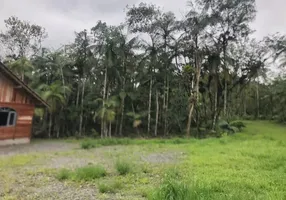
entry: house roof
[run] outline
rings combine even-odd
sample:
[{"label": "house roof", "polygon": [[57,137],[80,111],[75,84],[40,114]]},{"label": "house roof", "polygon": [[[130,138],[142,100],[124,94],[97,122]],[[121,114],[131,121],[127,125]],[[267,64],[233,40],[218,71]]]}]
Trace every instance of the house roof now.
[{"label": "house roof", "polygon": [[20,79],[8,68],[1,62],[0,63],[0,71],[4,73],[8,79],[9,79],[15,83],[21,86],[23,89],[24,90],[36,100],[36,105],[43,105],[47,107],[49,107],[49,104],[44,100],[35,92],[26,84]]}]

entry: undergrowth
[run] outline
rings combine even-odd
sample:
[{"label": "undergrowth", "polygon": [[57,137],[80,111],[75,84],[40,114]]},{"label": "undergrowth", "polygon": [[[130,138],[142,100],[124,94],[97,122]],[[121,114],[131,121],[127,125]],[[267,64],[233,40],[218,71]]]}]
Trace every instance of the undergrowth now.
[{"label": "undergrowth", "polygon": [[197,140],[193,139],[178,138],[168,139],[138,139],[120,138],[109,138],[105,139],[87,139],[82,142],[81,143],[81,148],[84,149],[88,149],[104,146],[124,145],[130,145],[157,144],[184,144],[193,143]]},{"label": "undergrowth", "polygon": [[117,160],[115,164],[116,169],[119,174],[121,175],[125,175],[131,172],[133,168],[133,163],[130,162],[125,160]]},{"label": "undergrowth", "polygon": [[64,180],[71,179],[69,180],[80,181],[90,181],[103,177],[107,175],[105,168],[99,165],[93,166],[94,165],[89,165],[87,166],[78,168],[74,170],[62,169],[57,173],[56,178],[61,181]]},{"label": "undergrowth", "polygon": [[117,181],[112,181],[114,182],[104,183],[100,183],[98,186],[99,192],[104,193],[115,193],[122,188],[123,188],[123,186],[121,182]]}]

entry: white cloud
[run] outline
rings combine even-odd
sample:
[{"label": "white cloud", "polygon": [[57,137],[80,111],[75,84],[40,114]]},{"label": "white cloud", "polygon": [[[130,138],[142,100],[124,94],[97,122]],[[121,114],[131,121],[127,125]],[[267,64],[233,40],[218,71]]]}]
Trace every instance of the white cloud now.
[{"label": "white cloud", "polygon": [[[45,44],[51,47],[58,47],[62,44],[70,42],[73,40],[75,31],[80,31],[84,29],[90,29],[99,20],[105,21],[109,24],[118,24],[124,21],[125,17],[124,9],[127,4],[136,4],[142,1],[138,0],[106,0],[102,1],[92,0],[23,0],[0,0],[0,19],[6,19],[10,16],[15,15],[21,19],[30,21],[46,28],[49,35],[49,37],[45,42]],[[257,30],[255,34],[256,37],[261,38],[270,33],[274,33],[278,31],[285,33],[286,21],[286,14],[284,11],[286,4],[285,0],[273,0],[269,1],[263,0],[257,0],[258,11],[256,20],[253,24],[253,28]],[[179,17],[183,15],[187,8],[187,1],[183,0],[173,1],[175,0],[147,0],[143,2],[155,3],[166,11],[172,10]],[[4,22],[0,20],[0,30],[4,30]]]}]

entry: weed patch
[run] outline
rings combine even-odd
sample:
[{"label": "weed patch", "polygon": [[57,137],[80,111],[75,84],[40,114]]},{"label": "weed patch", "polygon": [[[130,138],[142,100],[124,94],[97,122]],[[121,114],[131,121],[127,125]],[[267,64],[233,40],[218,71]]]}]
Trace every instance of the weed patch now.
[{"label": "weed patch", "polygon": [[74,171],[66,169],[61,169],[57,175],[56,176],[57,179],[60,180],[65,180],[70,179],[76,181],[90,181],[103,177],[107,175],[107,173],[104,167],[97,165],[98,166],[89,165],[87,166],[78,168],[75,170]]},{"label": "weed patch", "polygon": [[99,166],[93,166],[91,165],[89,166],[78,168],[75,170],[75,179],[78,180],[90,181],[96,179],[106,176],[107,173],[104,167],[97,165]]},{"label": "weed patch", "polygon": [[61,169],[57,175],[56,176],[57,179],[61,181],[64,180],[70,179],[72,174],[70,170],[66,169]]},{"label": "weed patch", "polygon": [[98,185],[99,192],[104,193],[115,193],[123,187],[122,183],[118,181],[114,181],[116,182],[104,183],[102,183]]},{"label": "weed patch", "polygon": [[134,164],[133,166],[133,163],[130,162],[125,160],[117,160],[115,164],[116,169],[119,174],[121,175],[125,175],[131,172],[133,168]]}]

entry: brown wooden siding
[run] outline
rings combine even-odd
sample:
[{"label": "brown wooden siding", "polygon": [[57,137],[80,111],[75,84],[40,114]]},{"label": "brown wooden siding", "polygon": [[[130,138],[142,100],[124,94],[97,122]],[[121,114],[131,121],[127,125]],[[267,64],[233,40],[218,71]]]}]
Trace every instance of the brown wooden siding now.
[{"label": "brown wooden siding", "polygon": [[31,104],[31,99],[28,94],[23,91],[22,88],[14,84],[4,76],[0,73],[0,102],[14,102],[22,104]]},{"label": "brown wooden siding", "polygon": [[32,103],[31,99],[28,94],[23,91],[22,92],[22,88],[15,84],[0,73],[0,107],[7,107],[15,110],[17,114],[16,126],[12,127],[0,127],[0,140],[8,139],[27,138],[31,137],[32,122],[34,111],[34,105],[30,104]]},{"label": "brown wooden siding", "polygon": [[32,105],[13,103],[6,103],[0,102],[0,107],[8,107],[14,109],[17,113],[17,119],[15,127],[0,127],[0,140],[7,139],[28,138],[26,137],[31,138],[32,121],[34,113],[34,106]]}]

